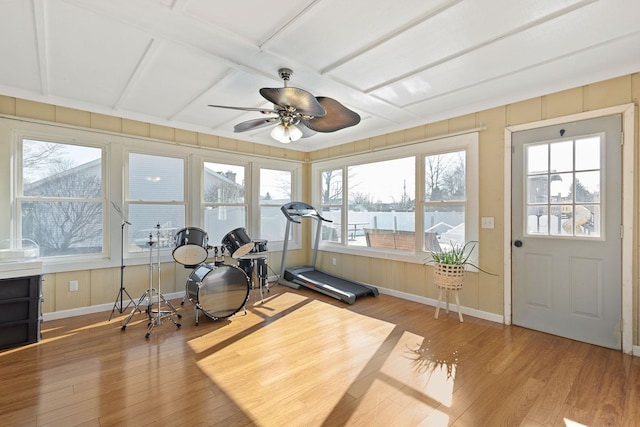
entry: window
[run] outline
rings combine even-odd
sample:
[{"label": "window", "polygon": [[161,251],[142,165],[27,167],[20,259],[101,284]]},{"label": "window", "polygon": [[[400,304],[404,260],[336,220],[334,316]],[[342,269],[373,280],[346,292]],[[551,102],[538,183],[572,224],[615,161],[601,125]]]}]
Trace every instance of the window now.
[{"label": "window", "polygon": [[[415,229],[415,156],[403,157],[403,158],[346,166],[344,170],[330,169],[321,172],[321,209],[323,217],[333,221],[323,224],[321,241],[344,242],[349,246],[370,246],[373,230],[378,230],[375,235],[381,235],[389,230],[389,244],[393,249],[413,251],[415,245],[397,247],[392,244],[394,231],[405,231],[413,233]],[[346,204],[346,223],[342,218],[343,204]],[[342,196],[344,190],[348,196],[345,202]],[[343,171],[346,176],[346,186],[343,180]],[[384,173],[388,171],[396,171],[393,173]]]},{"label": "window", "polygon": [[[352,246],[367,246],[404,251],[414,251],[415,209],[415,155],[400,158],[346,166],[342,169],[329,169],[321,172],[321,211],[323,216],[333,222],[323,224],[321,241],[336,242]],[[348,194],[347,200],[343,200],[342,194]],[[346,211],[346,221],[342,216]],[[343,183],[343,175],[347,177]]]},{"label": "window", "polygon": [[533,236],[554,236],[596,238],[601,238],[601,200],[600,196],[601,182],[601,160],[603,147],[600,135],[580,139],[532,144],[525,146],[527,177],[527,230],[527,234]]},{"label": "window", "polygon": [[100,148],[24,138],[21,145],[21,185],[17,202],[17,208],[20,215],[20,228],[21,238],[34,241],[40,247],[40,256],[46,257],[93,254],[102,254],[104,237],[104,215],[103,150]]},{"label": "window", "polygon": [[129,153],[128,176],[128,193],[127,200],[129,227],[129,252],[140,252],[149,247],[148,242],[159,242],[160,248],[173,248],[177,231],[184,228],[186,212],[185,194],[185,161],[181,158],[135,153]]},{"label": "window", "polygon": [[423,262],[427,252],[449,244],[477,240],[478,230],[478,174],[477,133],[470,133],[383,150],[313,163],[312,168],[313,203],[318,206],[323,216],[331,221],[323,224],[320,246],[322,250],[355,253]]},{"label": "window", "polygon": [[288,202],[292,201],[291,197],[293,193],[293,172],[289,170],[280,170],[276,169],[260,168],[260,181],[259,202],[260,234],[259,238],[268,241],[283,241],[286,224],[286,219],[279,208]]},{"label": "window", "polygon": [[[12,142],[1,146],[7,179],[1,191],[5,194],[5,221],[0,224],[2,234],[10,237],[0,242],[5,247],[31,247],[31,241],[38,244],[47,273],[119,266],[122,245],[126,266],[149,262],[149,241],[161,249],[162,262],[171,261],[171,252],[176,246],[176,234],[188,225],[206,230],[209,245],[217,246],[230,231],[243,226],[253,240],[269,239],[269,250],[278,250],[282,245],[286,220],[279,207],[283,204],[300,198],[302,163],[295,160],[281,160],[241,153],[225,153],[215,150],[171,144],[146,138],[139,138],[71,127],[0,118],[0,139]],[[294,245],[299,246],[300,234],[294,232]]]},{"label": "window", "polygon": [[424,238],[422,244],[425,251],[436,250],[441,247],[450,246],[464,246],[466,239],[465,231],[466,185],[466,150],[460,150],[440,154],[426,155],[424,160],[425,182],[425,199],[423,207],[423,218]]},{"label": "window", "polygon": [[228,233],[240,227],[246,228],[246,222],[248,209],[245,183],[246,171],[246,166],[220,163],[204,162],[203,207],[203,218],[204,228],[208,235],[210,242],[214,242],[213,245],[219,244]]},{"label": "window", "polygon": [[320,193],[320,212],[323,217],[332,221],[331,223],[323,222],[321,241],[342,242],[342,234],[339,226],[342,217],[343,189],[342,169],[330,169],[321,172]]}]

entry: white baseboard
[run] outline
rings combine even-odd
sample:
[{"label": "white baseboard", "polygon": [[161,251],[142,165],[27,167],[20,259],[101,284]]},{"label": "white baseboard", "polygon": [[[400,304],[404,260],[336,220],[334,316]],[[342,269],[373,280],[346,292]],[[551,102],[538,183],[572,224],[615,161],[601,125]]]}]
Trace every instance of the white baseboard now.
[{"label": "white baseboard", "polygon": [[[390,289],[377,287],[380,293],[389,295],[403,299],[412,301],[435,307],[437,304],[437,300],[431,298],[423,297]],[[504,324],[504,317],[505,316],[466,307],[461,306],[461,311],[463,314],[502,324]],[[445,308],[446,302],[441,302],[441,308]],[[454,303],[453,307],[456,307]],[[451,303],[450,308],[451,310]]]},{"label": "white baseboard", "polygon": [[[66,310],[64,310],[43,314],[43,321],[55,320],[83,315],[114,310],[114,303],[109,303],[107,304],[103,304]],[[164,294],[165,298],[170,300],[172,299],[181,298],[184,296],[184,292],[177,292],[169,294]],[[129,301],[124,301],[124,307],[126,307]],[[129,308],[133,307],[132,303]]]},{"label": "white baseboard", "polygon": [[[385,294],[435,307],[437,304],[437,300],[406,293],[390,289],[382,288],[378,287],[378,289],[381,294]],[[461,306],[461,313],[502,324],[504,323],[504,316],[469,308]],[[640,346],[633,346],[631,354],[637,357],[640,357]],[[440,307],[445,309],[446,303],[442,302]],[[455,303],[453,306],[455,311]],[[450,308],[451,310],[451,303]]]},{"label": "white baseboard", "polygon": [[[66,310],[57,311],[43,314],[43,321],[54,320],[101,312],[110,311],[114,309],[114,303],[106,303],[108,304],[103,304]],[[176,292],[164,295],[167,300],[182,298],[184,295],[184,291]],[[267,280],[271,283],[276,282],[279,276],[269,276]],[[124,305],[126,308],[126,303],[130,301],[124,301]]]},{"label": "white baseboard", "polygon": [[[43,314],[43,321],[55,320],[89,314],[109,311],[114,309],[114,303],[104,304],[60,311]],[[437,300],[419,296],[390,289],[377,287],[380,293],[423,304],[435,307],[437,304]],[[496,314],[461,306],[461,310],[463,314],[498,323],[504,324],[504,316]],[[168,299],[176,299],[184,296],[184,292],[177,292],[164,295]],[[640,357],[640,346],[633,346],[632,353],[635,356]],[[445,308],[445,303],[441,302],[441,308]],[[273,280],[270,276],[269,280]]]},{"label": "white baseboard", "polygon": [[[103,304],[53,312],[43,314],[43,321],[60,319],[101,312],[109,311],[114,309],[114,303]],[[390,289],[377,287],[380,293],[436,307],[437,300],[406,293]],[[499,323],[503,323],[504,317],[500,315],[469,308],[461,306],[462,313],[471,316]],[[165,294],[166,299],[175,299],[184,297],[184,292],[176,292],[169,294]],[[636,354],[640,354],[640,346],[636,350]],[[277,280],[276,275],[273,278],[269,277],[269,280]],[[442,308],[446,307],[444,301],[441,306]],[[128,301],[124,301],[125,307]]]},{"label": "white baseboard", "polygon": [[[53,312],[43,314],[43,321],[60,319],[101,312],[109,311],[114,309],[114,303],[103,304]],[[406,293],[390,289],[377,287],[380,293],[436,307],[437,300]],[[499,315],[470,308],[461,306],[462,313],[471,316],[499,323],[503,323],[504,317]],[[174,299],[184,297],[184,292],[176,292],[164,295],[168,299]],[[640,354],[640,347],[637,347],[637,354]],[[441,306],[442,308],[446,307],[444,301]],[[128,301],[125,301],[125,308]]]}]

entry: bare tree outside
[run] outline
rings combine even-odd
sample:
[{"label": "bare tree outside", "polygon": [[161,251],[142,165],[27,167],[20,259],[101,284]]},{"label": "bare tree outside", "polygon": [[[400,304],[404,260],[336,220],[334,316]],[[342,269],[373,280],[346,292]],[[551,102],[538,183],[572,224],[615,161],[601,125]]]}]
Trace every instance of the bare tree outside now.
[{"label": "bare tree outside", "polygon": [[[292,188],[291,184],[292,180],[291,171],[278,170],[262,168],[260,171],[260,199],[266,201],[275,200],[279,202],[286,202],[291,201],[291,194]],[[266,198],[268,194],[270,198]]]},{"label": "bare tree outside", "polygon": [[460,200],[464,198],[465,190],[465,175],[464,152],[453,152],[444,154],[429,156],[425,160],[425,196],[427,200],[433,201]]},{"label": "bare tree outside", "polygon": [[336,169],[332,170],[323,171],[321,175],[322,179],[322,189],[321,199],[323,205],[341,204],[342,196],[342,169]]},{"label": "bare tree outside", "polygon": [[41,256],[51,256],[70,255],[80,253],[102,253],[103,229],[103,216],[101,158],[101,149],[49,142],[25,140],[23,144],[23,196],[20,200],[22,227],[22,237],[32,240],[39,245]]},{"label": "bare tree outside", "polygon": [[56,143],[35,141],[25,140],[23,144],[23,154],[22,158],[23,174],[23,180],[28,183],[36,180],[48,175],[51,170],[61,170],[65,162],[64,153],[64,146]]}]

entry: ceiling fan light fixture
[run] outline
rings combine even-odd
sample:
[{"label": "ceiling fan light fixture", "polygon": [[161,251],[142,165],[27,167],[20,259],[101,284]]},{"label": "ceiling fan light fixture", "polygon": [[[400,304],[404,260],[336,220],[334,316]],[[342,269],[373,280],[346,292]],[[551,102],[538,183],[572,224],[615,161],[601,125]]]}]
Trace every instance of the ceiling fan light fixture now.
[{"label": "ceiling fan light fixture", "polygon": [[277,124],[270,134],[272,138],[282,143],[288,143],[312,136],[319,132],[328,133],[337,131],[358,124],[361,119],[357,113],[349,109],[336,100],[328,97],[321,96],[317,97],[303,89],[288,86],[288,82],[293,72],[287,68],[281,68],[279,74],[284,83],[284,87],[276,88],[261,88],[259,91],[262,96],[273,105],[273,109],[250,107],[240,107],[208,104],[212,107],[246,111],[256,111],[265,114],[275,114],[275,116],[264,119],[253,119],[244,121],[234,126],[234,132],[243,132]]},{"label": "ceiling fan light fixture", "polygon": [[283,123],[281,123],[272,130],[270,134],[272,138],[282,143],[288,143],[296,141],[300,139],[303,135],[302,131],[294,125],[286,125]]}]

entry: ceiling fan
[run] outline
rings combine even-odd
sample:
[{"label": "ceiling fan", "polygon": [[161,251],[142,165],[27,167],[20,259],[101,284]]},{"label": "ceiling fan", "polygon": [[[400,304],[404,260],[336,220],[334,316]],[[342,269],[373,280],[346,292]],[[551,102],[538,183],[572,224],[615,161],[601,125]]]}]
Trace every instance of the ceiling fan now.
[{"label": "ceiling fan", "polygon": [[212,107],[249,111],[256,111],[266,115],[276,115],[265,118],[253,119],[239,123],[234,126],[234,132],[243,132],[277,124],[271,132],[273,138],[283,143],[287,143],[312,136],[318,132],[329,133],[355,125],[360,122],[360,116],[334,99],[327,97],[315,97],[310,93],[302,89],[287,86],[293,71],[287,68],[282,68],[277,71],[284,82],[284,88],[261,88],[259,92],[266,99],[275,105],[272,109],[215,105],[208,105]]}]

